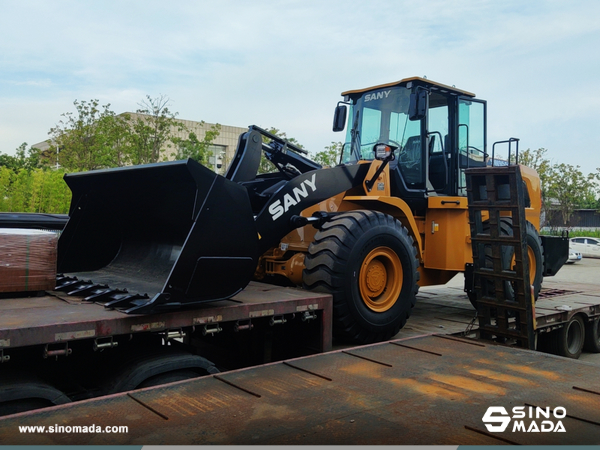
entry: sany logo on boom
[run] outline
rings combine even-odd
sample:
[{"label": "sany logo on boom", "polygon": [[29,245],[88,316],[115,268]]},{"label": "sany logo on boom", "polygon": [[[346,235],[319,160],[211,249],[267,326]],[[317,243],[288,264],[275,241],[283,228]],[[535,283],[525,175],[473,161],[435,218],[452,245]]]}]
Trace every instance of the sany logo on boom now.
[{"label": "sany logo on boom", "polygon": [[375,93],[369,94],[368,94],[364,97],[364,101],[367,102],[369,101],[382,99],[388,97],[391,91],[392,90],[388,90],[386,91],[380,91]]},{"label": "sany logo on boom", "polygon": [[312,193],[316,191],[316,173],[313,173],[312,178],[304,180],[299,186],[294,188],[291,194],[290,193],[286,193],[283,198],[283,205],[281,200],[278,200],[269,206],[268,210],[274,221],[280,217],[285,213],[293,206],[297,205],[301,200],[301,198],[306,198],[309,194],[308,188],[310,188]]}]

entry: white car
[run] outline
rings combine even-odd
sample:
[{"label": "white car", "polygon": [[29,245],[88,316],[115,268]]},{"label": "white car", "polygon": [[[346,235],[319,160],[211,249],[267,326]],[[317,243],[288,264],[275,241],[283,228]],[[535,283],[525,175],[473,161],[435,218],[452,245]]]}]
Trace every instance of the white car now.
[{"label": "white car", "polygon": [[580,252],[577,252],[570,248],[569,251],[569,256],[567,262],[566,260],[566,264],[573,264],[576,262],[581,260],[582,258],[582,256]]},{"label": "white car", "polygon": [[571,250],[581,253],[582,257],[600,258],[600,238],[581,237],[570,238],[570,242],[569,246]]}]

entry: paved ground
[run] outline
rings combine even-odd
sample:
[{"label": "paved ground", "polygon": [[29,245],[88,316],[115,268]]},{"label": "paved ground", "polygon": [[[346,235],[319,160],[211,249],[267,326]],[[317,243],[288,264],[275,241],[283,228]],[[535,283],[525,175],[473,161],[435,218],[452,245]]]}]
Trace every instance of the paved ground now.
[{"label": "paved ground", "polygon": [[[544,279],[543,287],[562,289],[568,289],[567,285],[570,283],[581,283],[595,285],[600,291],[600,259],[590,258],[583,258],[582,260],[573,264],[566,264],[555,277],[548,277]],[[580,360],[595,364],[600,365],[600,354],[594,354],[585,352],[580,356]],[[451,287],[462,287],[464,284],[464,278],[462,274],[458,274],[455,278],[450,281],[446,286]]]}]

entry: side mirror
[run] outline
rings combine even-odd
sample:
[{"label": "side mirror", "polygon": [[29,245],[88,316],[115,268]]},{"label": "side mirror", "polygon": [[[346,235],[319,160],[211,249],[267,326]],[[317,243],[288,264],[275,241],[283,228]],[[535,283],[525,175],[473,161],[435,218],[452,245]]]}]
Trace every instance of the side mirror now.
[{"label": "side mirror", "polygon": [[428,97],[427,99],[428,92],[422,89],[415,92],[411,93],[410,97],[409,110],[409,120],[414,121],[418,120],[422,120],[426,115],[427,103]]},{"label": "side mirror", "polygon": [[347,115],[347,106],[339,103],[335,110],[334,116],[333,127],[333,131],[335,132],[344,131]]}]

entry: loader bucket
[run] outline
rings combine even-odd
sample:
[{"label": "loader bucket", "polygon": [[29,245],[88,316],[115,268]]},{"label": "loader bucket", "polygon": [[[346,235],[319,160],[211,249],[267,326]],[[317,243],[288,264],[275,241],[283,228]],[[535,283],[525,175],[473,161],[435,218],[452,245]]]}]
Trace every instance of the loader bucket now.
[{"label": "loader bucket", "polygon": [[192,304],[229,298],[244,288],[252,278],[258,259],[258,238],[249,199],[245,188],[214,173],[193,160],[188,160],[70,174],[65,175],[65,180],[73,193],[68,222],[58,242],[58,271],[63,279],[62,290],[77,290],[89,300],[106,302],[106,306],[119,308],[127,312],[146,313]]}]

